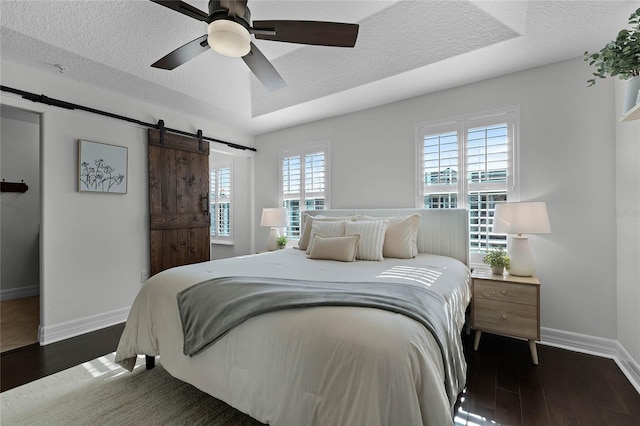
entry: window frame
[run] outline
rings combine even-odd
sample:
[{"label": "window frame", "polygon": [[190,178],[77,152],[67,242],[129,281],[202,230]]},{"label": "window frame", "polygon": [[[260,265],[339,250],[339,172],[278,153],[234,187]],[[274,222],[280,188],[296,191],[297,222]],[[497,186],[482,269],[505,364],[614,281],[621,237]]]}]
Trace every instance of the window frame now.
[{"label": "window frame", "polygon": [[211,244],[233,245],[234,226],[233,215],[233,200],[234,196],[233,185],[234,180],[233,175],[234,171],[233,166],[233,161],[230,159],[210,159],[209,182],[209,197],[210,215],[214,215],[218,213],[214,210],[214,204],[219,205],[218,195],[217,191],[211,191],[211,173],[216,172],[216,186],[218,177],[217,173],[220,169],[229,168],[229,192],[230,194],[228,198],[229,210],[229,236],[217,234],[217,229],[210,228],[210,240]]},{"label": "window frame", "polygon": [[[469,210],[469,197],[472,192],[489,192],[506,189],[507,199],[512,202],[518,201],[520,196],[519,183],[520,164],[519,159],[519,142],[520,112],[518,106],[506,108],[467,116],[463,116],[435,122],[420,123],[416,125],[416,162],[417,188],[415,205],[419,208],[424,208],[424,199],[426,194],[433,194],[442,193],[443,195],[453,193],[457,198],[457,208],[464,208]],[[507,123],[507,150],[508,158],[506,183],[496,182],[469,183],[467,162],[468,134],[469,129],[486,127],[501,123]],[[445,133],[454,131],[457,135],[458,152],[457,159],[458,176],[456,184],[439,184],[431,186],[431,190],[425,192],[424,163],[424,136]],[[474,266],[483,265],[482,258],[485,252],[471,252],[471,238],[470,237],[469,254],[469,264]]]},{"label": "window frame", "polygon": [[[300,221],[303,212],[307,210],[306,205],[307,198],[318,198],[318,194],[323,196],[323,209],[330,209],[330,154],[329,149],[330,145],[328,141],[322,141],[309,144],[302,145],[281,150],[279,154],[278,169],[279,205],[285,207],[286,200],[298,199],[299,203]],[[324,191],[318,192],[307,193],[305,187],[305,157],[320,152],[324,153]],[[283,186],[284,182],[283,169],[283,160],[288,157],[300,157],[300,190],[298,193],[299,197],[297,198],[285,195]],[[290,239],[295,239],[300,238],[297,236],[291,236],[289,231],[290,225],[286,228],[287,234]],[[289,216],[292,213],[288,212]]]}]

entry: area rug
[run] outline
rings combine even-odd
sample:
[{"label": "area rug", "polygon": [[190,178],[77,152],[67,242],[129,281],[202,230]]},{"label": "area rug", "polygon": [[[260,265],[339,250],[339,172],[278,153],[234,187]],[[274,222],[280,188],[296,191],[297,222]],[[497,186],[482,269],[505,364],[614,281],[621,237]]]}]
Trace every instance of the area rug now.
[{"label": "area rug", "polygon": [[114,353],[4,392],[0,394],[0,422],[1,426],[26,425],[171,425],[255,426],[262,424],[192,386],[174,378],[165,371],[159,360],[153,370],[145,371],[143,359],[138,361],[137,367],[130,373],[113,362]]}]

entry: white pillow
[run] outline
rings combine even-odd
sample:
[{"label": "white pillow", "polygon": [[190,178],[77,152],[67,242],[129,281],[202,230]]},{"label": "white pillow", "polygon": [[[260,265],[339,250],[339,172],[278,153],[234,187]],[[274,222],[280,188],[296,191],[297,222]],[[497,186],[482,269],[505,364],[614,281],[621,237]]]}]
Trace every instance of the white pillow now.
[{"label": "white pillow", "polygon": [[345,222],[345,235],[358,234],[361,236],[358,246],[356,257],[359,260],[367,260],[380,261],[384,259],[383,254],[383,249],[385,234],[388,224],[388,220],[374,220],[370,221]]},{"label": "white pillow", "polygon": [[324,237],[342,236],[345,235],[345,225],[346,221],[314,221],[310,230],[311,237],[305,254],[310,254],[314,243],[314,237],[317,235]]},{"label": "white pillow", "polygon": [[386,258],[413,258],[418,254],[417,243],[417,235],[420,215],[416,213],[411,215],[403,217],[389,218],[389,223],[385,235],[383,250],[383,256]]}]

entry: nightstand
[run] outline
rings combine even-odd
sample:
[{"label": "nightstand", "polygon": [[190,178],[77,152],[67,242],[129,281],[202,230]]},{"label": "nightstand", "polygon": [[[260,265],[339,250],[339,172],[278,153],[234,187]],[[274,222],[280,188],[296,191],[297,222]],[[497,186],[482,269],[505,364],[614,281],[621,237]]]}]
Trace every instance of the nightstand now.
[{"label": "nightstand", "polygon": [[527,339],[534,365],[538,365],[536,340],[540,340],[540,283],[536,277],[522,277],[510,275],[497,275],[485,270],[474,270],[472,274],[472,314],[471,327],[475,330],[474,351],[478,348],[482,332],[486,332]]}]

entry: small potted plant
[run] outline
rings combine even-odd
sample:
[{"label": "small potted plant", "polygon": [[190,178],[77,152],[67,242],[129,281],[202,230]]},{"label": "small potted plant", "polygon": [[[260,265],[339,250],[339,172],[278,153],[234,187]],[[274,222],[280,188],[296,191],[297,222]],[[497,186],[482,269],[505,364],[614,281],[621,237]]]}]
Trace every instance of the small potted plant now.
[{"label": "small potted plant", "polygon": [[282,249],[286,247],[288,240],[287,236],[283,235],[277,238],[276,243],[279,249]]},{"label": "small potted plant", "polygon": [[486,255],[482,259],[484,263],[490,265],[492,270],[492,273],[502,275],[505,269],[510,270],[510,259],[503,247],[497,247],[499,248],[488,251]]},{"label": "small potted plant", "polygon": [[594,53],[584,52],[584,60],[591,62],[588,64],[595,66],[596,70],[593,74],[594,78],[587,80],[588,86],[593,86],[596,82],[596,78],[604,78],[607,76],[615,77],[616,76],[623,80],[630,80],[627,86],[627,95],[625,101],[624,112],[626,112],[635,105],[640,87],[640,8],[629,16],[629,23],[632,29],[622,29],[618,34],[615,40],[609,42],[599,51]]}]

